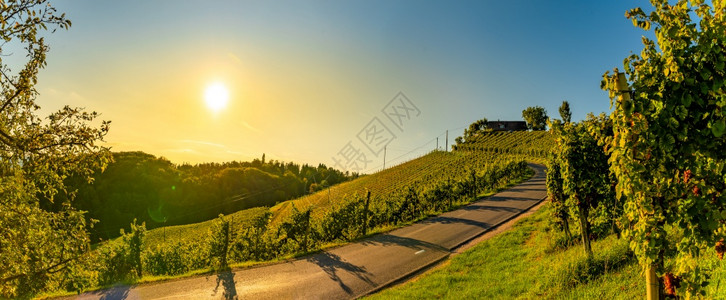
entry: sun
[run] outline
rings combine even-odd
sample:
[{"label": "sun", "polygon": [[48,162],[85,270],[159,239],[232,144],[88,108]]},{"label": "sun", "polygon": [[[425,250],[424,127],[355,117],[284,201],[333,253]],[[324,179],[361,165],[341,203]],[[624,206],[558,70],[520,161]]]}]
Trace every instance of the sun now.
[{"label": "sun", "polygon": [[214,112],[218,112],[225,108],[227,104],[229,97],[229,93],[227,88],[221,83],[213,83],[206,88],[204,96],[205,102],[208,108]]}]

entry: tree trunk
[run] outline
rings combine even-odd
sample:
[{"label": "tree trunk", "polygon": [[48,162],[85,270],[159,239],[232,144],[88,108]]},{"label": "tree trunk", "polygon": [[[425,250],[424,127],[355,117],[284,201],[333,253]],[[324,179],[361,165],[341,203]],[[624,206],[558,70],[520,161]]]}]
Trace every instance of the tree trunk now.
[{"label": "tree trunk", "polygon": [[581,235],[584,249],[586,254],[588,258],[592,258],[592,252],[589,235],[590,235],[590,225],[588,219],[589,210],[585,203],[578,205],[580,222],[581,228]]},{"label": "tree trunk", "polygon": [[563,230],[567,238],[568,244],[572,241],[572,235],[569,226],[569,222],[567,217],[563,217],[565,218],[562,218],[563,226]]}]

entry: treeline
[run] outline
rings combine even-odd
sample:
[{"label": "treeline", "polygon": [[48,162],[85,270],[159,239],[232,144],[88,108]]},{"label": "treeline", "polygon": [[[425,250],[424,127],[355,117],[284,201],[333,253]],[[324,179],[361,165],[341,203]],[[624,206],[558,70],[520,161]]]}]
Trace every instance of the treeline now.
[{"label": "treeline", "polygon": [[278,202],[296,198],[308,193],[358,177],[357,173],[343,172],[321,164],[316,167],[306,164],[302,165],[290,162],[266,161],[264,157],[248,162],[235,162],[174,165],[166,159],[141,152],[113,152],[113,162],[109,164],[105,171],[96,173],[94,183],[89,184],[80,178],[69,178],[67,184],[72,189],[77,189],[77,195],[72,204],[75,208],[86,211],[87,218],[99,220],[90,230],[92,242],[119,236],[119,229],[128,225],[134,219],[145,223],[148,229],[169,225],[189,224],[212,219],[221,213],[228,214],[244,209],[263,206],[271,206]]}]

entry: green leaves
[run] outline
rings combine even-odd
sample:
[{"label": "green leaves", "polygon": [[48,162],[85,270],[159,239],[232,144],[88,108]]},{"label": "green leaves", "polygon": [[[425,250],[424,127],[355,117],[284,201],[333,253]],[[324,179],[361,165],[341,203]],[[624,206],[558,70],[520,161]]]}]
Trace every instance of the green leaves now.
[{"label": "green leaves", "polygon": [[590,114],[585,121],[578,123],[569,123],[556,127],[553,131],[557,136],[558,143],[553,152],[553,157],[550,162],[547,177],[548,193],[555,209],[558,222],[566,225],[568,215],[576,216],[580,220],[584,246],[587,256],[592,254],[589,247],[590,225],[590,210],[604,211],[605,220],[600,221],[611,225],[622,211],[622,206],[615,201],[614,179],[609,169],[608,161],[609,157],[602,146],[613,138],[612,121],[604,115],[597,117]]},{"label": "green leaves", "polygon": [[542,107],[538,106],[533,107],[529,107],[522,111],[522,117],[527,123],[528,128],[535,131],[540,130],[546,130],[546,123],[548,118],[546,110]]},{"label": "green leaves", "polygon": [[719,119],[711,124],[711,131],[714,136],[718,138],[720,138],[726,131],[726,123],[723,119]]},{"label": "green leaves", "polygon": [[[632,241],[631,245],[643,266],[656,265],[661,273],[672,272],[684,279],[680,293],[698,294],[708,274],[692,267],[689,258],[678,259],[675,266],[664,268],[662,257],[671,250],[684,257],[701,255],[704,250],[703,245],[711,245],[726,233],[726,225],[715,221],[726,209],[726,202],[721,195],[726,194],[726,174],[722,166],[726,165],[726,143],[723,138],[726,128],[726,120],[723,116],[725,67],[726,27],[722,18],[713,15],[713,10],[701,1],[665,1],[653,1],[653,11],[647,15],[639,8],[628,11],[627,15],[635,25],[647,30],[650,23],[655,29],[656,42],[643,38],[644,49],[640,53],[625,60],[625,69],[635,93],[632,105],[623,101],[611,114],[615,136],[610,146],[611,168],[618,179],[617,194],[623,195],[625,214],[631,227],[627,235]],[[691,180],[684,180],[678,175],[683,170],[694,173]],[[611,98],[621,95],[620,91],[607,87]],[[669,235],[683,236],[676,244],[668,239]],[[691,19],[693,10],[699,15],[698,24]]]},{"label": "green leaves", "polygon": [[90,126],[98,115],[67,107],[53,114],[46,120],[37,114],[40,108],[36,102],[38,73],[46,64],[45,58],[49,48],[44,42],[47,29],[67,28],[71,23],[44,0],[30,1],[4,1],[0,7],[0,37],[4,42],[1,46],[12,45],[18,49],[25,49],[25,53],[18,54],[18,58],[27,60],[15,62],[20,69],[13,70],[0,59],[0,68],[3,72],[3,79],[0,83],[0,171],[0,220],[4,231],[8,231],[0,241],[0,265],[9,267],[0,267],[0,298],[27,298],[46,286],[49,281],[50,274],[61,272],[88,250],[89,242],[84,213],[73,208],[70,204],[76,193],[65,185],[69,176],[76,175],[90,181],[94,171],[103,168],[108,160],[108,150],[97,145],[107,133],[108,123],[104,122],[99,128]]}]

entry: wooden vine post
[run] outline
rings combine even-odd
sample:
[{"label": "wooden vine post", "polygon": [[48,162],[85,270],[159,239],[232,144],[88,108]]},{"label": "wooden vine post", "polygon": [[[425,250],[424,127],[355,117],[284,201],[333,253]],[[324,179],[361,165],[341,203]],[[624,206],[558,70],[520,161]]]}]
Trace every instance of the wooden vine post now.
[{"label": "wooden vine post", "polygon": [[368,224],[368,215],[370,200],[371,193],[370,190],[368,190],[364,207],[363,216],[363,234],[364,236],[367,234]]},{"label": "wooden vine post", "polygon": [[[646,300],[658,300],[660,297],[660,286],[655,266],[651,264],[646,267],[645,273],[646,279]],[[621,104],[624,101],[631,101],[631,91],[629,87],[624,73],[620,72],[616,70],[615,90],[617,94],[618,100]]]}]

